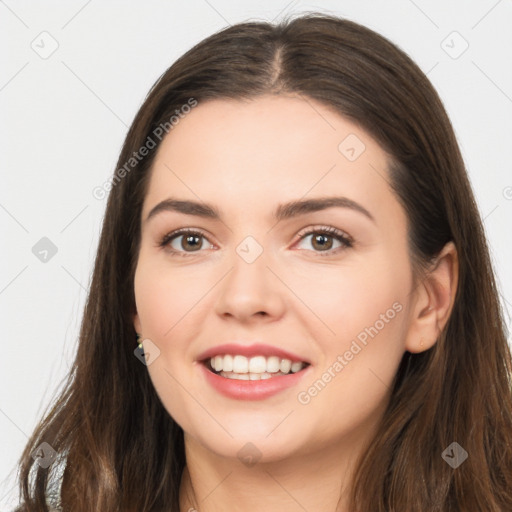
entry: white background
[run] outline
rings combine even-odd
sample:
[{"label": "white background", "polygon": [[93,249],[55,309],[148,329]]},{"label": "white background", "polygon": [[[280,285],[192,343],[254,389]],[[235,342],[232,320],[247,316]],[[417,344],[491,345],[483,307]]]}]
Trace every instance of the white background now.
[{"label": "white background", "polygon": [[[2,344],[0,363],[0,510],[8,510],[15,504],[10,493],[14,485],[15,464],[31,432],[66,374],[73,356],[106,201],[93,198],[92,189],[106,182],[112,174],[126,131],[152,84],[182,53],[204,38],[227,25],[251,19],[275,21],[292,12],[321,11],[352,19],[380,32],[406,51],[425,71],[442,98],[455,128],[486,229],[505,308],[512,312],[512,244],[510,230],[512,215],[512,2],[503,0],[459,1],[394,0],[385,2],[355,1],[263,1],[193,0],[188,2],[162,1],[109,1],[28,2],[0,1],[0,65],[1,153],[0,219],[3,261],[0,270],[0,301]],[[42,237],[49,237],[59,251],[44,264],[32,252],[32,248]],[[41,52],[50,50],[53,38],[59,48],[47,58],[42,58],[32,47]],[[451,58],[465,47],[464,39],[470,47],[457,58]]]}]

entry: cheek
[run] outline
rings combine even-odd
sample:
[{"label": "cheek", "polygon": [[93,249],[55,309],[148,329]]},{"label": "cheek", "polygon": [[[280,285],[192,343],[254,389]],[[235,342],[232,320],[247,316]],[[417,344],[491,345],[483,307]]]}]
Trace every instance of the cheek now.
[{"label": "cheek", "polygon": [[[327,347],[343,348],[346,342],[377,322],[377,330],[381,330],[385,322],[387,332],[390,324],[399,324],[397,310],[404,306],[403,301],[410,287],[408,275],[392,265],[384,258],[375,257],[364,265],[349,265],[309,267],[307,278],[302,273],[298,275],[288,274],[287,279],[298,296],[301,297],[313,315],[307,314],[313,321],[324,325],[319,327],[318,334],[329,343]],[[398,301],[399,305],[392,306]]]},{"label": "cheek", "polygon": [[[321,269],[311,275],[309,280],[302,280],[302,296],[307,297],[307,304],[315,314],[309,325],[310,332],[315,332],[315,339],[319,346],[319,368],[314,377],[321,379],[304,400],[310,398],[320,404],[342,404],[345,412],[354,407],[354,400],[368,412],[381,401],[392,381],[404,352],[406,325],[407,327],[406,302],[411,284],[407,265],[402,266],[394,259],[380,254],[363,266]],[[323,325],[319,328],[318,317]]]},{"label": "cheek", "polygon": [[394,378],[404,352],[403,343],[403,327],[405,323],[405,308],[399,296],[391,294],[389,288],[383,293],[362,292],[356,287],[350,301],[345,297],[340,297],[341,306],[326,320],[335,333],[315,337],[320,346],[321,359],[313,377],[298,390],[297,399],[304,418],[301,428],[306,430],[319,442],[327,442],[335,436],[365,430],[365,425],[370,425],[385,410]]},{"label": "cheek", "polygon": [[137,310],[141,324],[143,337],[148,338],[157,346],[160,352],[153,362],[146,367],[155,390],[168,414],[184,428],[190,428],[187,422],[190,414],[186,412],[190,405],[189,400],[180,383],[188,382],[187,372],[191,370],[184,363],[188,346],[185,332],[191,333],[192,326],[188,320],[193,316],[186,313],[198,299],[198,294],[186,283],[182,283],[177,272],[166,271],[155,261],[146,260],[141,256],[135,275],[134,284]]},{"label": "cheek", "polygon": [[188,426],[189,417],[194,415],[189,411],[194,408],[195,403],[185,391],[183,386],[189,387],[192,377],[191,356],[189,352],[191,345],[190,341],[200,334],[201,326],[197,318],[204,318],[209,310],[205,296],[211,286],[206,285],[204,275],[200,280],[196,275],[178,268],[171,270],[168,262],[154,258],[147,258],[141,253],[134,280],[137,311],[141,324],[143,337],[148,338],[157,346],[160,352],[158,356],[147,368],[151,381],[163,405],[171,416],[184,428]]},{"label": "cheek", "polygon": [[309,409],[312,415],[328,410],[334,420],[332,425],[343,425],[347,422],[355,424],[364,421],[384,403],[404,352],[404,334],[407,323],[406,302],[410,288],[410,279],[406,265],[401,267],[390,258],[381,256],[362,268],[338,269],[329,276],[318,274],[315,286],[310,289],[311,307],[331,330],[324,329],[324,334],[315,338],[321,346],[322,357],[314,382],[308,382],[299,401]]},{"label": "cheek", "polygon": [[189,272],[183,272],[178,269],[170,270],[170,265],[165,263],[161,265],[157,262],[149,264],[142,259],[136,271],[134,283],[137,311],[142,324],[143,336],[162,341],[172,338],[178,328],[187,323],[187,317],[191,317],[202,307],[201,300],[208,290],[204,280],[200,280]]}]

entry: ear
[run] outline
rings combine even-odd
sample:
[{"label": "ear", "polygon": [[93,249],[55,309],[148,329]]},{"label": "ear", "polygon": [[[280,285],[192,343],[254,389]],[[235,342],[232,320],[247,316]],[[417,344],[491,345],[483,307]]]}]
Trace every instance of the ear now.
[{"label": "ear", "polygon": [[415,291],[415,301],[413,302],[412,315],[405,345],[406,350],[412,353],[418,353],[429,349],[436,343],[450,316],[453,306],[456,294],[458,282],[458,256],[456,248],[453,242],[448,242],[439,254],[432,266],[422,278]]}]

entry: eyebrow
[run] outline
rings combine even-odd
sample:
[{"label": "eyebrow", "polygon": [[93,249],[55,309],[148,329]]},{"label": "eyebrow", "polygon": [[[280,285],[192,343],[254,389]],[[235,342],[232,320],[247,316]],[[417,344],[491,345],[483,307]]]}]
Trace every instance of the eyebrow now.
[{"label": "eyebrow", "polygon": [[[334,197],[315,198],[303,200],[297,200],[279,205],[273,213],[273,218],[278,221],[286,220],[298,216],[309,213],[321,211],[329,208],[338,207],[351,209],[362,214],[375,223],[373,215],[365,208],[357,202],[345,197],[334,196]],[[169,211],[216,220],[221,220],[221,215],[218,209],[213,205],[190,200],[181,200],[174,198],[169,198],[160,202],[152,208],[146,218],[145,223],[158,214],[165,211]]]}]

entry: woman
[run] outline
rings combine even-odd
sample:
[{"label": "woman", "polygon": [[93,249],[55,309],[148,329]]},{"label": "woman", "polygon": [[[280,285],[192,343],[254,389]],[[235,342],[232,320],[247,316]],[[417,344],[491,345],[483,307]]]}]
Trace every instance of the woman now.
[{"label": "woman", "polygon": [[58,481],[61,510],[142,511],[296,510],[349,512],[512,511],[512,361],[482,225],[454,133],[438,95],[420,69],[402,51],[377,33],[347,20],[312,13],[277,25],[256,22],[234,25],[202,41],[174,63],[154,85],[129,130],[114,174],[74,365],[68,387],[30,439],[21,460],[22,510],[44,510],[47,488]]}]

